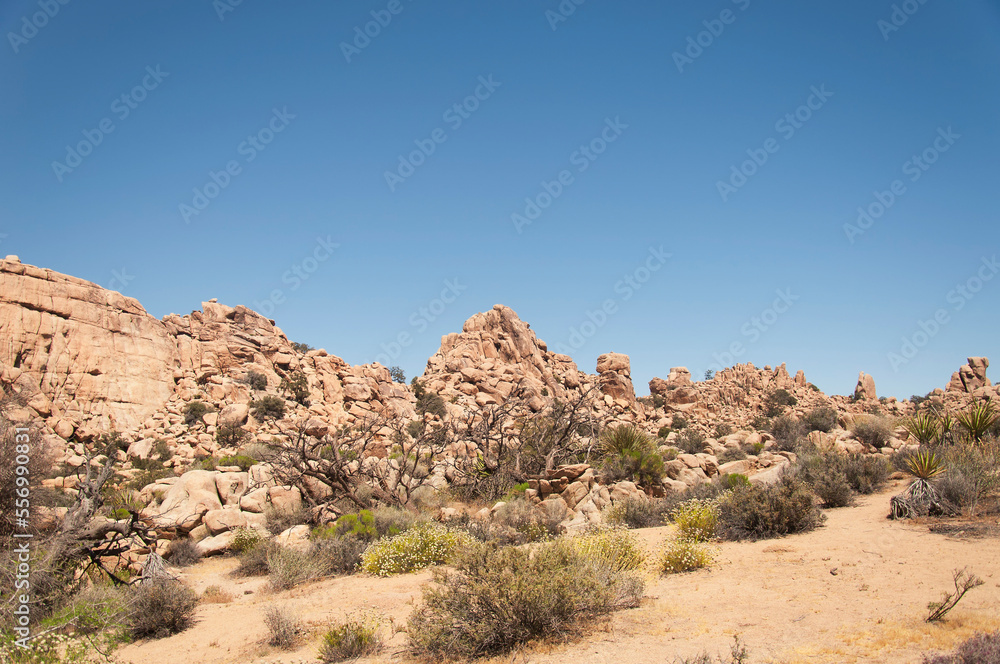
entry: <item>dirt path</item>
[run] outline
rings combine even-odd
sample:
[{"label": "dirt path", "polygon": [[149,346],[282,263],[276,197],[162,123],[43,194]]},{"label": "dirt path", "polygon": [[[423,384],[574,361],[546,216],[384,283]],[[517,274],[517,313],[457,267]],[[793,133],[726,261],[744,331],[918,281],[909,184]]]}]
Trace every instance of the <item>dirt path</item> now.
[{"label": "dirt path", "polygon": [[[922,653],[951,647],[976,630],[1000,628],[1000,539],[958,539],[928,532],[927,526],[886,520],[889,497],[901,487],[892,487],[884,494],[861,498],[854,507],[827,511],[827,525],[811,533],[755,543],[725,543],[718,546],[718,561],[712,569],[665,577],[650,575],[646,601],[636,609],[615,614],[608,623],[577,643],[543,647],[515,661],[542,664],[667,663],[702,652],[727,653],[734,634],[739,634],[751,653],[751,662],[848,664],[858,662],[918,664]],[[286,605],[316,629],[350,612],[373,609],[402,625],[431,574],[425,573],[382,579],[360,576],[336,579],[276,594],[265,592],[262,578],[236,581],[225,576],[236,562],[217,558],[188,570],[186,581],[199,592],[209,585],[221,585],[237,597],[232,603],[200,605],[197,626],[171,638],[131,645],[119,652],[120,660],[137,664],[168,661],[181,652],[187,661],[211,663],[315,661],[316,639],[292,653],[279,653],[264,645],[263,609],[272,604]],[[951,570],[966,565],[987,583],[969,593],[945,624],[926,625],[926,605],[951,586]],[[669,533],[670,527],[635,531],[652,552]],[[372,661],[400,660],[406,637],[399,633],[391,639],[388,651]],[[510,655],[496,661],[511,662]]]}]

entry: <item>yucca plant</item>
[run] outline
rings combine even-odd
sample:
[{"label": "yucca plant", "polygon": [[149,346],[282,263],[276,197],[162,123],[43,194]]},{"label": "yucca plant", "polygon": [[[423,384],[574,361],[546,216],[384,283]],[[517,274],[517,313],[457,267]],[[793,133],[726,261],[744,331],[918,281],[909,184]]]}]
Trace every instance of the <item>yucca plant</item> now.
[{"label": "yucca plant", "polygon": [[967,411],[960,413],[957,417],[958,422],[967,432],[974,442],[981,442],[996,422],[998,418],[998,414],[991,402],[982,401],[969,407]]},{"label": "yucca plant", "polygon": [[906,459],[907,468],[916,478],[903,493],[893,497],[890,502],[891,510],[890,518],[897,519],[943,513],[940,495],[932,483],[932,479],[944,473],[946,469],[942,461],[935,453],[927,451],[920,451]]},{"label": "yucca plant", "polygon": [[904,424],[905,429],[922,445],[926,445],[931,443],[937,439],[940,433],[940,428],[938,419],[928,413],[918,413],[917,415],[908,419]]},{"label": "yucca plant", "polygon": [[940,439],[942,442],[946,440],[951,441],[952,439],[952,434],[955,424],[955,418],[949,414],[943,414],[938,416],[938,426],[940,433]]},{"label": "yucca plant", "polygon": [[637,452],[646,452],[654,448],[651,438],[644,432],[629,423],[615,427],[610,427],[604,430],[600,437],[600,448],[602,453],[609,456],[617,456]]}]

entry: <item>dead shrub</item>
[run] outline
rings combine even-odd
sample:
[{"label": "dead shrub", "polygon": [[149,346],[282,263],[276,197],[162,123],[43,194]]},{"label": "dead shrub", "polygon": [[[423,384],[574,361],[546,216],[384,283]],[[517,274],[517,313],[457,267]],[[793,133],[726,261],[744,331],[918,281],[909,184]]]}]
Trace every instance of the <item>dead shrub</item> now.
[{"label": "dead shrub", "polygon": [[961,643],[953,653],[931,657],[924,655],[923,664],[1000,664],[1000,631],[995,631],[991,633],[978,633]]},{"label": "dead shrub", "polygon": [[268,644],[281,649],[291,649],[295,644],[301,629],[301,625],[298,619],[285,607],[272,606],[266,609],[264,615],[264,622],[268,629]]},{"label": "dead shrub", "polygon": [[196,563],[200,560],[201,555],[196,542],[188,538],[174,540],[171,544],[167,553],[166,558],[171,564],[180,567],[185,567]]},{"label": "dead shrub", "polygon": [[201,600],[204,603],[212,603],[225,604],[231,602],[233,598],[232,594],[221,587],[217,585],[211,585],[206,588],[202,595]]},{"label": "dead shrub", "polygon": [[180,632],[190,626],[198,601],[197,595],[185,585],[171,578],[137,586],[133,590],[129,602],[127,622],[129,631],[133,638],[161,638]]}]

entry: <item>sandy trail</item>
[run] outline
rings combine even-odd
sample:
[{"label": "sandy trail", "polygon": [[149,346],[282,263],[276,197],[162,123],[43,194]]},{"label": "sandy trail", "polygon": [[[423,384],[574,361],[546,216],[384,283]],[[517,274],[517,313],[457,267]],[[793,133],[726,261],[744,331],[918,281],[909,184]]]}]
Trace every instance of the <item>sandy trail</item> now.
[{"label": "sandy trail", "polygon": [[[811,533],[753,543],[724,543],[717,546],[718,560],[712,569],[663,577],[650,573],[646,599],[639,608],[619,613],[576,643],[541,646],[514,658],[517,663],[667,663],[702,652],[727,653],[734,634],[739,634],[750,651],[751,661],[790,664],[876,662],[918,664],[924,651],[949,649],[976,630],[1000,628],[1000,538],[960,539],[929,533],[926,525],[886,520],[889,497],[903,488],[898,483],[882,494],[860,498],[854,507],[828,510],[825,526]],[[372,609],[401,625],[420,599],[420,587],[431,578],[428,572],[382,579],[359,575],[330,580],[280,593],[266,592],[264,579],[231,579],[226,574],[237,564],[231,559],[208,560],[186,571],[184,580],[200,593],[209,585],[221,585],[236,597],[230,604],[202,604],[195,627],[170,638],[133,644],[117,652],[120,661],[141,664],[169,661],[181,654],[187,662],[315,662],[318,636],[325,623],[349,613]],[[313,637],[294,652],[280,652],[265,646],[264,608],[273,604],[288,606],[314,630]],[[952,586],[952,569],[966,566],[985,580],[985,585],[970,592],[943,624],[924,624],[926,605]],[[398,661],[405,658],[405,635],[395,633],[382,655],[368,661]],[[634,531],[653,553],[670,531],[668,527]],[[510,655],[495,661],[512,662]]]}]

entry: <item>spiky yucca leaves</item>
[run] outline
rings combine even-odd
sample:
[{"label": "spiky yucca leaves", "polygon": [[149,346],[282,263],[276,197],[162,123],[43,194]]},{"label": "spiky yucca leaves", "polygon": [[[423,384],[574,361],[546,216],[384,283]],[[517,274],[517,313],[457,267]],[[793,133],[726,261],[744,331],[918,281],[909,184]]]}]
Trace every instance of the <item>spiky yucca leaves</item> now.
[{"label": "spiky yucca leaves", "polygon": [[935,453],[927,451],[919,451],[911,457],[906,460],[907,466],[910,472],[920,480],[927,481],[945,472],[945,468],[942,462]]},{"label": "spiky yucca leaves", "polygon": [[998,414],[991,402],[982,401],[969,407],[967,411],[960,413],[957,417],[958,422],[968,433],[974,442],[981,442],[996,422],[998,418]]},{"label": "spiky yucca leaves", "polygon": [[936,440],[940,434],[939,420],[929,413],[920,413],[904,422],[904,426],[909,433],[922,445],[926,445]]},{"label": "spiky yucca leaves", "polygon": [[634,426],[629,424],[606,428],[600,436],[600,448],[602,453],[609,456],[625,454],[629,452],[642,451],[647,451],[653,447],[652,441],[648,435]]}]

